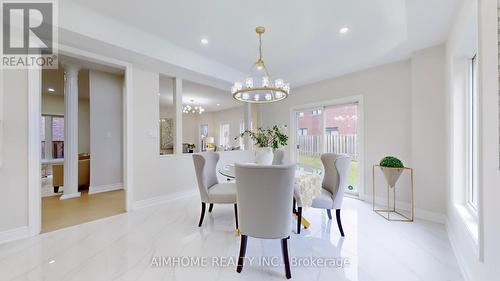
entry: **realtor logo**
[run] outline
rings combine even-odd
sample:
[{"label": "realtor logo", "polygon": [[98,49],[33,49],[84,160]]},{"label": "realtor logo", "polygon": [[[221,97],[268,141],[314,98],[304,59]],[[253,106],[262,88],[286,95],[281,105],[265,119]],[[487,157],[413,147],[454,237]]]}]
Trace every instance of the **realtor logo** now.
[{"label": "realtor logo", "polygon": [[2,15],[2,37],[1,68],[58,68],[56,49],[57,39],[56,23],[57,13],[55,8],[56,4],[55,1],[33,1],[29,2],[21,1],[1,1]]}]

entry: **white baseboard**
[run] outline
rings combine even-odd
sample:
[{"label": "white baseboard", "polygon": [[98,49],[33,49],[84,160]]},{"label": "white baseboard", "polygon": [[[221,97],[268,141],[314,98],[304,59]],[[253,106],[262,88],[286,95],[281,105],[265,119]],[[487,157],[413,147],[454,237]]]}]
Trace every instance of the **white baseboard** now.
[{"label": "white baseboard", "polygon": [[[446,224],[447,219],[445,214],[440,213],[417,208],[415,206],[414,213],[414,217],[420,219],[433,222],[442,224]],[[410,211],[410,206],[409,202],[397,201],[396,200],[396,205],[398,209],[406,211]],[[376,198],[376,202],[385,202],[387,201],[387,197],[381,197],[377,196]],[[372,204],[372,202],[369,203]]]},{"label": "white baseboard", "polygon": [[0,244],[20,239],[25,238],[30,236],[30,234],[28,226],[22,226],[24,227],[20,227],[0,232]]},{"label": "white baseboard", "polygon": [[188,191],[178,192],[162,196],[159,196],[147,199],[137,201],[133,202],[133,207],[131,209],[136,210],[157,205],[163,204],[176,200],[188,197],[194,196],[198,194],[197,190],[192,190]]},{"label": "white baseboard", "polygon": [[63,200],[74,198],[80,197],[81,195],[81,193],[79,192],[71,194],[66,194],[60,195],[62,196],[58,199]]},{"label": "white baseboard", "polygon": [[88,193],[89,195],[99,193],[112,191],[116,190],[123,189],[124,185],[123,183],[116,183],[112,184],[102,185],[95,186],[91,186],[89,187],[89,191]]},{"label": "white baseboard", "polygon": [[472,280],[470,277],[469,273],[466,268],[467,268],[467,265],[465,260],[461,253],[457,247],[459,243],[455,235],[450,227],[450,223],[448,219],[446,222],[446,229],[451,246],[455,256],[457,260],[457,262],[463,277],[465,281],[469,281]]}]

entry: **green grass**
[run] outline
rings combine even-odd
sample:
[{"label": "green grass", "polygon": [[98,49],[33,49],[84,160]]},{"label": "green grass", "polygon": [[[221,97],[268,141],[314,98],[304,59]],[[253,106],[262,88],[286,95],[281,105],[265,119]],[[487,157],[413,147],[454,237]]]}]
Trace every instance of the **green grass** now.
[{"label": "green grass", "polygon": [[[358,162],[356,161],[351,161],[351,162],[349,170],[348,180],[347,184],[352,185],[354,189],[353,190],[349,190],[349,192],[356,193],[358,192]],[[319,157],[299,155],[298,163],[299,165],[317,169],[322,169],[322,165],[321,161]]]}]

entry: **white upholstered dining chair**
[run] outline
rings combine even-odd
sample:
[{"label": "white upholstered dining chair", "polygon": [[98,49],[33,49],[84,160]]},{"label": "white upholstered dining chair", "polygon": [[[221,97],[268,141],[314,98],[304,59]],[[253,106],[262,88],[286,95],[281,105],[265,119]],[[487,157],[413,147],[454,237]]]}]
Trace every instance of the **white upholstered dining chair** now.
[{"label": "white upholstered dining chair", "polygon": [[214,152],[205,152],[203,153],[193,154],[193,159],[202,205],[201,213],[198,227],[201,227],[205,214],[206,204],[209,204],[209,212],[212,212],[213,204],[234,204],[234,208],[236,225],[236,229],[238,229],[238,221],[236,199],[236,186],[234,182],[229,182],[219,183],[218,181],[216,168],[219,158],[219,154]]},{"label": "white upholstered dining chair", "polygon": [[237,193],[238,191],[237,202],[241,236],[241,240],[237,271],[239,274],[242,270],[246,252],[247,236],[263,239],[281,239],[281,245],[286,277],[291,278],[287,241],[291,233],[292,221],[292,217],[290,211],[290,206],[292,205],[295,165],[266,165],[244,164],[236,164],[235,166]]},{"label": "white upholstered dining chair", "polygon": [[[331,221],[332,218],[330,210],[335,209],[336,211],[336,217],[337,223],[341,236],[344,237],[344,233],[340,216],[345,188],[347,184],[348,172],[351,160],[349,156],[340,154],[330,153],[321,154],[321,159],[324,169],[324,174],[322,184],[321,194],[313,199],[312,206],[314,208],[326,209],[328,217]],[[297,204],[297,214],[298,218],[297,223],[297,233],[300,235],[302,211],[302,203],[299,192],[294,192],[294,205]]]}]

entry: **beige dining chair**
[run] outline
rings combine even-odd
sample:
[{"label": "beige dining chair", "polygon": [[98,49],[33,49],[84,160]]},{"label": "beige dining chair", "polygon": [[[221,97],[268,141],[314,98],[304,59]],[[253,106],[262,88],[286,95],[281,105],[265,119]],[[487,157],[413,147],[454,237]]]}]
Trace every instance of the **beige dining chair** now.
[{"label": "beige dining chair", "polygon": [[[344,237],[344,233],[341,221],[341,212],[345,189],[347,182],[349,166],[351,161],[349,156],[347,155],[331,153],[325,153],[320,156],[324,169],[324,174],[322,184],[321,194],[313,199],[312,206],[313,208],[326,209],[328,217],[331,221],[332,217],[331,212],[332,209],[336,210],[336,217],[337,223],[341,236]],[[297,233],[300,234],[302,213],[302,201],[300,197],[300,193],[296,191],[294,194],[294,205],[293,209],[295,209],[295,202],[297,205]]]},{"label": "beige dining chair", "polygon": [[263,239],[281,239],[281,244],[282,252],[285,268],[285,274],[288,279],[291,277],[287,242],[290,236],[292,224],[292,218],[290,212],[290,206],[292,205],[295,165],[266,165],[244,164],[236,164],[235,167],[237,194],[238,215],[240,224],[241,240],[237,270],[238,274],[242,271],[245,258],[247,242],[247,236]]},{"label": "beige dining chair", "polygon": [[234,204],[234,208],[236,225],[236,229],[238,229],[238,222],[236,198],[236,186],[234,182],[227,182],[219,183],[216,170],[217,165],[219,158],[219,154],[214,152],[206,152],[202,153],[193,154],[193,159],[196,175],[199,190],[202,204],[201,213],[198,227],[201,227],[205,214],[206,204],[209,204],[209,212],[212,212],[213,206],[215,204]]}]

